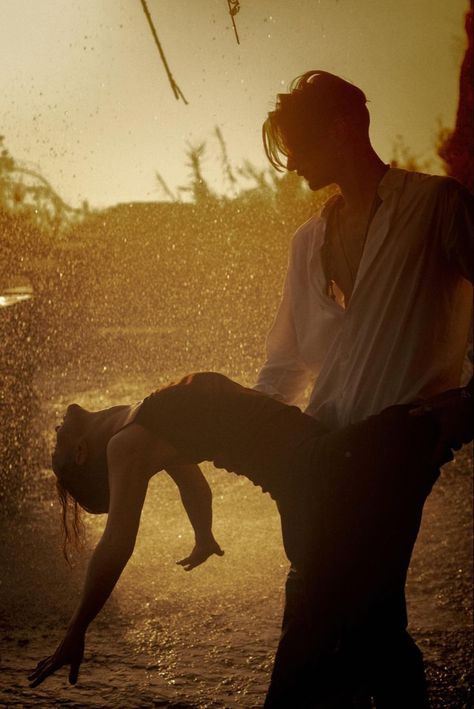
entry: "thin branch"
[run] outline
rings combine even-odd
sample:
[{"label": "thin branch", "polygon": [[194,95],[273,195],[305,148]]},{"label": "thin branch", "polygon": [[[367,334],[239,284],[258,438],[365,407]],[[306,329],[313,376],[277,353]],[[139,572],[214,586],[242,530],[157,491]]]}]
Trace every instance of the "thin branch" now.
[{"label": "thin branch", "polygon": [[[63,209],[66,211],[78,213],[82,211],[80,208],[76,208],[71,206],[62,200],[62,199],[55,191],[51,185],[46,179],[45,177],[38,172],[30,168],[24,167],[16,164],[11,172],[20,174],[30,176],[42,183],[41,189],[47,197],[48,195],[57,209]],[[26,190],[33,191],[40,188],[27,187]]]},{"label": "thin branch", "polygon": [[232,22],[235,36],[238,45],[240,42],[235,21],[235,15],[239,12],[240,8],[240,4],[239,0],[227,0],[228,7]]},{"label": "thin branch", "polygon": [[155,174],[156,178],[160,185],[164,193],[170,198],[172,202],[175,202],[180,201],[173,193],[160,173],[156,172]]},{"label": "thin branch", "polygon": [[218,126],[215,126],[215,132],[220,146],[221,152],[221,158],[224,175],[225,179],[226,177],[232,194],[232,196],[235,196],[237,191],[237,180],[233,172],[228,155],[225,141],[222,132]]},{"label": "thin branch", "polygon": [[141,4],[153,36],[155,43],[157,47],[166,72],[173,92],[178,101],[180,97],[187,106],[188,103],[179,87],[173,77],[168,64],[160,42],[152,19],[145,0],[141,0]]}]

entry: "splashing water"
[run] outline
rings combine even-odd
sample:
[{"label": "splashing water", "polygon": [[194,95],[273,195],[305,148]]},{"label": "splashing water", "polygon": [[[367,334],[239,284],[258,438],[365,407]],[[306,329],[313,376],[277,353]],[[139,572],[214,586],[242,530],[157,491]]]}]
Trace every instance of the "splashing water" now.
[{"label": "splashing water", "polygon": [[[214,531],[226,554],[187,574],[174,562],[190,552],[193,537],[173,483],[163,472],[151,481],[136,549],[110,601],[88,632],[86,659],[77,687],[67,687],[64,670],[34,691],[27,689],[26,674],[42,656],[53,652],[79,595],[88,554],[99,537],[105,519],[89,516],[87,549],[70,572],[60,554],[59,512],[48,462],[55,424],[67,404],[74,400],[91,410],[140,400],[156,387],[194,370],[215,369],[251,386],[263,357],[264,338],[275,310],[285,269],[287,236],[292,228],[256,203],[245,214],[216,206],[200,211],[192,205],[122,205],[92,217],[55,251],[58,266],[35,283],[35,298],[0,309],[1,345],[8,376],[3,376],[2,420],[12,426],[0,442],[4,465],[0,477],[6,511],[0,523],[2,533],[0,599],[3,642],[0,706],[139,707],[165,706],[223,709],[261,707],[278,637],[287,565],[281,545],[278,514],[271,500],[246,480],[203,466],[214,495]],[[471,508],[469,451],[463,451],[456,462],[447,467],[429,500],[409,579],[411,625],[425,652],[435,708],[458,707],[467,702],[470,641]]]}]

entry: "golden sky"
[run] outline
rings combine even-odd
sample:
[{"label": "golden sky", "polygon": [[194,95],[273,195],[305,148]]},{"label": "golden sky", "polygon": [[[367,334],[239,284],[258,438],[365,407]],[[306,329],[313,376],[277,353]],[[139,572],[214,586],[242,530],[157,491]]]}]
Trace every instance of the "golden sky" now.
[{"label": "golden sky", "polygon": [[213,128],[218,125],[224,134],[232,163],[239,166],[245,158],[262,167],[265,163],[260,137],[261,124],[279,91],[285,90],[291,79],[309,69],[326,69],[347,78],[367,92],[372,119],[371,137],[382,158],[389,161],[396,136],[401,134],[412,151],[425,157],[432,153],[439,122],[452,127],[457,103],[459,69],[465,47],[464,18],[468,0],[241,0],[241,10],[236,19],[241,45],[236,44],[225,0],[147,0],[173,75],[190,104],[186,106],[173,97],[139,0],[0,0],[1,93],[3,105],[0,133],[13,156],[39,168],[62,196],[74,206],[87,198],[93,207],[120,202],[163,198],[154,176],[157,170],[173,190],[187,182],[186,145],[208,142],[204,171],[217,190],[220,186],[219,151]]}]

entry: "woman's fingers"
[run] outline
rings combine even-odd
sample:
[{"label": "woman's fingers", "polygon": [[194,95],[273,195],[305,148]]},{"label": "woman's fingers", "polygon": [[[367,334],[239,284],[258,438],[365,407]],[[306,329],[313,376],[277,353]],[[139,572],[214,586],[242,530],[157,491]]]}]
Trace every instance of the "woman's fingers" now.
[{"label": "woman's fingers", "polygon": [[50,660],[52,656],[48,656],[39,661],[34,669],[31,674],[38,671],[44,664]]},{"label": "woman's fingers", "polygon": [[183,559],[176,562],[176,564],[182,566],[186,571],[187,569],[187,568],[191,562],[191,558],[189,557],[187,557]]},{"label": "woman's fingers", "polygon": [[30,681],[29,687],[32,689],[36,688],[39,685],[45,680],[48,675],[48,674],[42,675],[44,674],[40,674],[37,678],[32,681]]},{"label": "woman's fingers", "polygon": [[35,688],[40,684],[49,676],[65,665],[70,665],[69,676],[69,682],[74,685],[77,681],[80,667],[83,658],[84,648],[84,639],[83,635],[76,635],[68,634],[59,645],[54,654],[45,658],[38,663],[34,671],[27,678],[31,682],[30,687]]},{"label": "woman's fingers", "polygon": [[30,688],[34,688],[41,684],[45,679],[56,671],[61,665],[53,661],[52,656],[43,666],[36,671],[28,678],[30,681]]},{"label": "woman's fingers", "polygon": [[185,571],[190,571],[192,567],[193,569],[191,557],[187,557],[187,558],[181,560],[177,562],[176,561],[177,565],[181,565]]},{"label": "woman's fingers", "polygon": [[184,570],[188,571],[195,567],[198,563],[201,563],[201,561],[197,561],[197,556],[195,550],[189,556],[177,562],[176,563],[184,568]]},{"label": "woman's fingers", "polygon": [[76,661],[72,663],[71,662],[71,666],[69,674],[69,683],[73,685],[77,683],[79,672],[80,665],[80,661]]},{"label": "woman's fingers", "polygon": [[32,680],[41,672],[43,668],[52,658],[52,656],[49,656],[38,662],[35,668],[28,676],[28,680]]},{"label": "woman's fingers", "polygon": [[201,546],[196,546],[188,557],[176,562],[177,564],[182,566],[186,571],[190,571],[207,560],[211,556],[214,554],[221,556],[225,553],[215,541],[211,545]]},{"label": "woman's fingers", "polygon": [[37,668],[41,667],[42,666],[52,659],[53,656],[51,655],[49,656],[48,656],[42,660],[40,660],[37,664]]}]

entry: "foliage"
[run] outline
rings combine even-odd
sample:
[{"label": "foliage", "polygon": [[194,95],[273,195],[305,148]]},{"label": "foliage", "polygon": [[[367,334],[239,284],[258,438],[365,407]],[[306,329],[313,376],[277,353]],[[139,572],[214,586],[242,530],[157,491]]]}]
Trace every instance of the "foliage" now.
[{"label": "foliage", "polygon": [[207,144],[203,142],[197,145],[188,145],[186,165],[190,168],[188,184],[179,187],[176,196],[170,189],[160,173],[155,174],[163,195],[171,202],[181,202],[181,194],[188,195],[194,204],[207,209],[211,206],[230,209],[230,203],[239,209],[259,208],[278,213],[284,224],[291,220],[291,215],[304,220],[317,210],[334,190],[326,189],[316,193],[312,193],[302,179],[294,173],[279,173],[272,168],[259,168],[246,159],[242,165],[235,167],[231,164],[225,140],[220,128],[216,126],[214,130],[220,154],[221,172],[220,184],[225,188],[223,194],[216,194],[205,175],[204,162],[207,151]]},{"label": "foliage", "polygon": [[204,177],[202,167],[202,160],[204,156],[206,147],[204,142],[197,145],[188,145],[187,156],[188,160],[186,164],[190,169],[190,182],[188,186],[180,187],[180,191],[185,192],[189,192],[193,200],[197,204],[206,204],[215,200],[216,198]]},{"label": "foliage", "polygon": [[433,162],[433,158],[422,158],[420,155],[413,153],[410,147],[405,144],[403,137],[399,135],[395,140],[392,147],[392,156],[390,160],[390,166],[401,168],[411,171],[424,172],[428,172],[434,168]]},{"label": "foliage", "polygon": [[81,217],[89,209],[86,202],[81,209],[76,209],[66,204],[40,172],[14,159],[4,145],[4,137],[0,135],[0,211],[21,218],[43,232],[52,232],[56,233],[69,225],[73,220]]},{"label": "foliage", "polygon": [[438,143],[438,154],[443,161],[446,173],[459,181],[472,193],[474,189],[474,144],[474,99],[473,76],[473,35],[472,31],[473,13],[473,4],[471,0],[469,9],[465,17],[465,27],[467,38],[467,45],[461,68],[459,83],[459,100],[455,127],[453,131],[446,131],[440,132]]},{"label": "foliage", "polygon": [[42,346],[41,339],[41,323],[32,301],[26,301],[9,308],[0,308],[0,478],[0,509],[3,514],[15,514],[19,512],[23,503],[27,497],[26,491],[32,483],[31,475],[33,466],[32,462],[44,456],[44,448],[42,438],[38,431],[37,419],[39,412],[39,402],[33,382],[37,365],[36,354],[37,348]]}]

